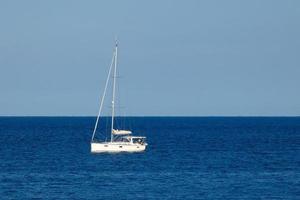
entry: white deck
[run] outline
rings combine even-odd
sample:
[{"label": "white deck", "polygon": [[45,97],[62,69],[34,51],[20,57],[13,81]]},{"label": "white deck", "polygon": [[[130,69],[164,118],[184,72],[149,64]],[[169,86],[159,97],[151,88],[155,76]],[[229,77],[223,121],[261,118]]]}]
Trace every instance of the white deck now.
[{"label": "white deck", "polygon": [[114,152],[140,152],[145,150],[147,145],[148,144],[142,144],[126,142],[92,142],[91,145],[91,152],[94,153]]}]

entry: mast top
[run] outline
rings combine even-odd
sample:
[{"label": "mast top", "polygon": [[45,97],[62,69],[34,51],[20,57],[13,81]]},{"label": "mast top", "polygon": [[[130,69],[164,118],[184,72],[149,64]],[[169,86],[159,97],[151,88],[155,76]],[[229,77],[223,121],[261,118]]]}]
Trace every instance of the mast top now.
[{"label": "mast top", "polygon": [[117,48],[118,44],[118,40],[116,35],[115,37],[115,45]]}]

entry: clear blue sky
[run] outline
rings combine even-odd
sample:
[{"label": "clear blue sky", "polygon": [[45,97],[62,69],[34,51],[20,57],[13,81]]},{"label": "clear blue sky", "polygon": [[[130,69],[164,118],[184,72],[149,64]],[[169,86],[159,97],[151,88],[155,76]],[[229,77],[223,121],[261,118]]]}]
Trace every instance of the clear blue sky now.
[{"label": "clear blue sky", "polygon": [[223,116],[300,115],[300,1],[276,0],[196,1],[111,1],[75,1],[71,0],[31,1],[21,1],[1,0],[0,8],[0,115],[96,115],[112,53],[114,38],[117,34],[120,42],[119,66],[122,77],[120,86],[123,103],[126,107],[128,115],[176,115]]}]

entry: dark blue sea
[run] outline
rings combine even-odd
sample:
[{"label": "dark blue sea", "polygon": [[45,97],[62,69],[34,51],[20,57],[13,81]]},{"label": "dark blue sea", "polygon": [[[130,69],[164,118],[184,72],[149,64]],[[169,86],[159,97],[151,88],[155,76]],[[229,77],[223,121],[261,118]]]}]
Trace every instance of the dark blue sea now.
[{"label": "dark blue sea", "polygon": [[90,140],[95,120],[95,117],[0,117],[0,199],[296,199],[300,200],[300,117],[269,117],[265,118],[245,117],[128,117],[133,130],[138,135],[147,135],[148,149],[143,153],[97,154],[90,154]]}]

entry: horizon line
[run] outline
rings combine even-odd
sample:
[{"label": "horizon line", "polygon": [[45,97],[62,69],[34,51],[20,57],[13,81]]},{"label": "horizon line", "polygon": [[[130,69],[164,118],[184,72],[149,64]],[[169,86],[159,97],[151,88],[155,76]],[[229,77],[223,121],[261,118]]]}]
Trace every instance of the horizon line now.
[{"label": "horizon line", "polygon": [[[294,118],[300,117],[300,115],[130,115],[126,116],[115,116],[118,117],[175,117],[173,118],[178,117],[226,117],[231,118],[229,117],[235,118],[239,117],[241,118],[246,117],[250,118],[251,117],[259,117],[263,118],[272,117],[296,117]],[[0,117],[98,117],[95,115],[0,115]],[[103,117],[112,117],[111,116],[104,116],[100,116]]]}]

